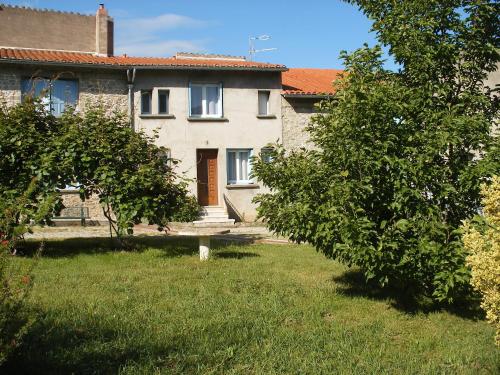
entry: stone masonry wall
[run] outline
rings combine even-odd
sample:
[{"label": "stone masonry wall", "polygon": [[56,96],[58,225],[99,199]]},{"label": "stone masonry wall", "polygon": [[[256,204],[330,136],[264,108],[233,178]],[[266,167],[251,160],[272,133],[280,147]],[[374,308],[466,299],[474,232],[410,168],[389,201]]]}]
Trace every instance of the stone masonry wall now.
[{"label": "stone masonry wall", "polygon": [[63,191],[61,194],[63,202],[64,207],[67,208],[85,207],[88,208],[90,220],[95,221],[107,221],[103,214],[102,209],[99,203],[99,199],[95,196],[92,197],[84,201],[81,200],[78,191]]},{"label": "stone masonry wall", "polygon": [[309,135],[305,130],[315,112],[314,105],[318,100],[316,99],[294,98],[288,98],[282,97],[282,115],[283,137],[283,144],[286,149],[295,149],[303,147],[312,149],[313,145],[309,140]]},{"label": "stone masonry wall", "polygon": [[20,89],[21,85],[21,80],[20,76],[16,70],[12,69],[0,69],[0,105],[5,105],[10,106],[20,102],[21,98],[21,93]]},{"label": "stone masonry wall", "polygon": [[[84,111],[98,105],[104,105],[110,112],[116,110],[126,113],[128,105],[127,86],[125,72],[108,72],[83,70],[77,71],[70,71],[65,68],[65,73],[61,75],[61,78],[66,78],[77,79],[79,84],[79,97],[77,109]],[[33,66],[32,67],[11,66],[3,63],[0,67],[0,105],[4,105],[11,106],[21,102],[21,79],[24,77],[31,77],[36,75],[46,77],[54,77],[59,76],[60,72]],[[65,192],[62,194],[64,206],[69,207],[88,207],[91,221],[101,221],[106,220],[98,201],[97,197],[93,197],[86,201],[82,202],[77,192]]]}]

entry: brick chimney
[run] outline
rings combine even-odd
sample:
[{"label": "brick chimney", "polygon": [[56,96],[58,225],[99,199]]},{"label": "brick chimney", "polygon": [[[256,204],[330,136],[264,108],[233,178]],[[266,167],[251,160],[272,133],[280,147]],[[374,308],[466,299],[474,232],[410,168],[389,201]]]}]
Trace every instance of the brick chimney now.
[{"label": "brick chimney", "polygon": [[96,53],[100,55],[113,56],[114,52],[114,24],[113,19],[109,16],[104,4],[100,4],[96,14]]}]

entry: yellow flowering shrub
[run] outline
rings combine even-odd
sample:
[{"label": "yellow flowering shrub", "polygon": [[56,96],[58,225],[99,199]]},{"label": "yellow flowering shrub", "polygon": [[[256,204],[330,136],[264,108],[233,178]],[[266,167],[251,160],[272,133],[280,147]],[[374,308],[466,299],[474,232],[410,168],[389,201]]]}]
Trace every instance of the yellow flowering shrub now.
[{"label": "yellow flowering shrub", "polygon": [[471,281],[473,287],[481,293],[482,297],[481,307],[486,311],[487,320],[496,327],[496,344],[500,346],[500,177],[496,175],[490,185],[485,185],[482,187],[484,219],[486,224],[483,229],[476,228],[467,223],[464,225],[465,233],[463,237],[464,244],[469,253],[467,258],[467,262],[471,269],[472,278]]}]

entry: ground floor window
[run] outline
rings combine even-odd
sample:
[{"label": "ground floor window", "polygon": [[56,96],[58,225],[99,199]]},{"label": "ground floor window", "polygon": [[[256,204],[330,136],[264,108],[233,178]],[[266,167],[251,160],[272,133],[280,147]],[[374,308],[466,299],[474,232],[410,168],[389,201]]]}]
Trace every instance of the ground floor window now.
[{"label": "ground floor window", "polygon": [[228,184],[246,184],[251,183],[250,176],[251,169],[251,165],[250,161],[252,150],[250,149],[229,149],[227,152],[227,176]]}]

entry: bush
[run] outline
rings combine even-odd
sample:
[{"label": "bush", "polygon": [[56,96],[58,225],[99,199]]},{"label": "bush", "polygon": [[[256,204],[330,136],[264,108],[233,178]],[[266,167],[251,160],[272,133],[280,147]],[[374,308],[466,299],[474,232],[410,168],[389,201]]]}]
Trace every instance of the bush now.
[{"label": "bush", "polygon": [[480,223],[474,226],[469,223],[465,223],[465,233],[463,237],[463,241],[466,248],[471,252],[467,259],[467,263],[470,267],[472,271],[471,285],[482,294],[482,301],[481,306],[486,312],[488,321],[496,327],[496,344],[500,346],[500,177],[495,176],[490,186],[483,185],[482,189],[484,212],[484,216]]},{"label": "bush", "polygon": [[186,196],[185,202],[173,215],[171,221],[174,222],[190,222],[196,220],[200,217],[200,212],[201,208],[195,196]]},{"label": "bush", "polygon": [[13,350],[21,344],[23,336],[25,335],[33,321],[30,316],[29,310],[26,306],[26,300],[33,284],[32,269],[36,262],[33,262],[28,270],[24,270],[14,266],[13,257],[8,247],[4,244],[0,244],[0,365],[5,361]]}]

